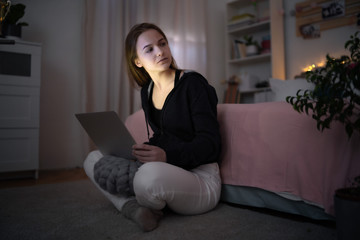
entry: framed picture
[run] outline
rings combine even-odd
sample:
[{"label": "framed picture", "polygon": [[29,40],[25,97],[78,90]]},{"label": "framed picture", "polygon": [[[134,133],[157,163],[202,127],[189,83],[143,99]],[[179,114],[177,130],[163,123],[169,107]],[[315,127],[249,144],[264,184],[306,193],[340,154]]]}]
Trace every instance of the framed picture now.
[{"label": "framed picture", "polygon": [[323,19],[327,19],[345,15],[345,1],[343,0],[335,0],[330,2],[322,4],[322,17]]}]

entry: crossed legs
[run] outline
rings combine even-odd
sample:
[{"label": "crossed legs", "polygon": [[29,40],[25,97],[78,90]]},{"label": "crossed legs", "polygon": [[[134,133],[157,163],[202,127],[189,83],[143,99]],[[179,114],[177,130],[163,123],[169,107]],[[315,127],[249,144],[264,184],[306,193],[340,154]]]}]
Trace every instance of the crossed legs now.
[{"label": "crossed legs", "polygon": [[136,197],[127,197],[111,194],[101,189],[94,179],[94,165],[103,155],[98,151],[92,151],[87,157],[84,163],[84,168],[87,175],[97,187],[114,205],[119,211],[123,212],[124,216],[133,220],[145,231],[150,231],[158,226],[158,222],[162,214],[161,211],[166,205],[175,212],[188,215],[204,213],[214,208],[217,204],[220,198],[221,184],[219,169],[217,163],[203,165],[190,171],[165,163],[159,162],[154,162],[143,164],[135,175],[134,180],[134,189]]}]

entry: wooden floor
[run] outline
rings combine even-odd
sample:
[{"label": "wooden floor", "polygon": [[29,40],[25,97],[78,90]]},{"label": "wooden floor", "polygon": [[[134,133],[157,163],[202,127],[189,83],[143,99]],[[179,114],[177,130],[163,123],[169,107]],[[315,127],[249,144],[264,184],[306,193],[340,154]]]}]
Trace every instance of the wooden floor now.
[{"label": "wooden floor", "polygon": [[32,175],[27,174],[27,177],[21,177],[21,173],[12,173],[11,175],[7,174],[7,176],[1,176],[0,185],[0,189],[16,187],[28,186],[32,186],[40,184],[47,184],[64,182],[73,181],[83,180],[88,178],[82,168],[75,168],[77,169],[59,170],[47,170],[39,171],[38,180],[33,177],[29,177]]}]

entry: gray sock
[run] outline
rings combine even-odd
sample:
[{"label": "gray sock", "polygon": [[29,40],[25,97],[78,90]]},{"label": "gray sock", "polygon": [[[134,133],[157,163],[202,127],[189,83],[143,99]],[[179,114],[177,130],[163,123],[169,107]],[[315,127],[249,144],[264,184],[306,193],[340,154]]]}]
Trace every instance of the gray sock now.
[{"label": "gray sock", "polygon": [[162,213],[161,211],[153,210],[150,209],[139,205],[135,198],[125,203],[123,207],[122,208],[122,212],[124,216],[130,219],[139,225],[142,230],[146,232],[151,231],[158,227],[158,223],[161,217],[162,217]]}]

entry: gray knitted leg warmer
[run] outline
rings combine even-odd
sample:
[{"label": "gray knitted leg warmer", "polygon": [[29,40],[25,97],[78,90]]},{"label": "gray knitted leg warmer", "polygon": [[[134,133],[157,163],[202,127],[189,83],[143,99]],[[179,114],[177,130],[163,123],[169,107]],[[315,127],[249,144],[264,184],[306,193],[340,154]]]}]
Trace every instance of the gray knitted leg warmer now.
[{"label": "gray knitted leg warmer", "polygon": [[120,194],[126,196],[134,196],[133,179],[135,174],[138,169],[142,164],[141,162],[137,161],[130,160],[109,155],[105,155],[94,165],[94,178],[101,188],[108,192],[112,194]]}]

